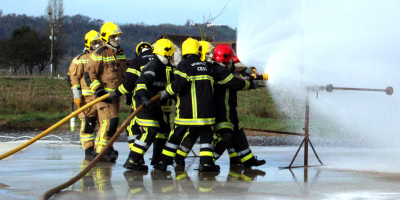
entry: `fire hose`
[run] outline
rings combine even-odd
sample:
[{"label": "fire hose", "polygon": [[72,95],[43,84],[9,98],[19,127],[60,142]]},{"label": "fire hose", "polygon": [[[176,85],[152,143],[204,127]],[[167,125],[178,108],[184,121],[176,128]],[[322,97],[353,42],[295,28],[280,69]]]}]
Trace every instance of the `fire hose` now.
[{"label": "fire hose", "polygon": [[77,115],[81,112],[87,109],[95,104],[108,98],[109,96],[109,94],[107,94],[94,100],[78,109],[52,126],[33,138],[24,143],[8,152],[4,153],[5,154],[0,155],[0,160],[1,160],[8,157],[9,156],[14,154],[30,145],[48,134],[69,120],[73,117]]},{"label": "fire hose", "polygon": [[[83,177],[97,164],[104,154],[108,151],[119,136],[125,129],[129,124],[132,119],[137,115],[137,113],[141,111],[143,107],[141,104],[123,123],[117,130],[113,137],[111,138],[103,150],[93,159],[89,165],[78,174],[74,177],[72,178],[68,181],[56,187],[45,192],[42,198],[42,199],[46,200],[53,195],[58,192],[66,188],[80,180]],[[150,103],[152,103],[160,99],[161,94],[158,94],[150,99]]]}]

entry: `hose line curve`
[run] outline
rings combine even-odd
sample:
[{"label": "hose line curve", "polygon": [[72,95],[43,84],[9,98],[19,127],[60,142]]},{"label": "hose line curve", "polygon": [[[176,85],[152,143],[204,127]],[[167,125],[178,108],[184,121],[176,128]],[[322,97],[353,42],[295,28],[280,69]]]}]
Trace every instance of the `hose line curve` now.
[{"label": "hose line curve", "polygon": [[1,155],[0,156],[0,160],[1,160],[8,157],[9,156],[14,154],[30,145],[48,134],[69,120],[73,117],[77,115],[81,112],[87,109],[95,104],[108,98],[110,94],[106,94],[92,101],[78,109],[52,126],[33,138],[24,143],[17,147]]},{"label": "hose line curve", "polygon": [[[44,200],[46,200],[56,193],[66,188],[80,180],[83,177],[95,166],[107,151],[108,151],[119,136],[125,129],[130,123],[131,120],[142,110],[143,106],[141,104],[122,124],[117,130],[116,132],[109,141],[102,151],[90,162],[88,166],[82,170],[79,174],[72,178],[68,181],[60,185],[45,192],[42,198]],[[161,96],[162,95],[158,94],[150,99],[150,103],[152,103],[160,99]]]}]

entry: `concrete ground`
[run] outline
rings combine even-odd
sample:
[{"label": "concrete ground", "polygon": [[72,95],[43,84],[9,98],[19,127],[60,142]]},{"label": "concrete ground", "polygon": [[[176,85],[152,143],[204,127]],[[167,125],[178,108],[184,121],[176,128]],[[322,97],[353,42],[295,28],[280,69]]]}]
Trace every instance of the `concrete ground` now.
[{"label": "concrete ground", "polygon": [[[54,196],[53,199],[197,199],[339,199],[400,199],[400,177],[398,172],[391,173],[368,171],[369,170],[358,171],[334,166],[343,161],[348,162],[357,161],[357,157],[364,156],[366,151],[347,149],[323,148],[317,149],[324,166],[304,168],[278,169],[289,165],[298,147],[251,147],[254,153],[260,159],[264,159],[268,162],[263,166],[251,169],[229,166],[229,157],[225,154],[217,162],[221,167],[221,173],[201,173],[197,172],[199,157],[188,157],[185,168],[176,168],[169,166],[167,172],[155,172],[150,165],[149,172],[141,172],[129,171],[122,167],[127,157],[129,151],[127,143],[117,143],[113,146],[119,151],[119,157],[116,163],[100,163],[78,182]],[[83,151],[79,145],[68,143],[41,141],[30,146],[25,150],[5,159],[0,161],[0,199],[38,199],[48,190],[65,182],[80,172],[80,170],[89,163],[84,160]],[[18,145],[22,142],[0,143],[0,153],[3,153]],[[319,164],[310,151],[310,166]],[[301,152],[294,165],[303,165],[303,156]],[[149,158],[152,154],[151,148],[145,156],[146,164],[150,163]],[[199,152],[199,146],[195,145],[194,151]],[[367,160],[359,165],[367,165]]]}]

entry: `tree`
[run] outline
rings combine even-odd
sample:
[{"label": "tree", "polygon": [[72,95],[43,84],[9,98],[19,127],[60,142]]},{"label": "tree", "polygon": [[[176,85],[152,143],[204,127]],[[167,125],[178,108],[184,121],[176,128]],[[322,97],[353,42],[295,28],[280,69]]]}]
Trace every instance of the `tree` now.
[{"label": "tree", "polygon": [[23,54],[20,53],[21,47],[22,47],[20,42],[18,41],[19,37],[13,37],[15,38],[6,39],[4,38],[0,40],[0,63],[8,69],[14,73],[17,74],[19,68],[23,65],[24,61],[25,58],[24,58]]}]

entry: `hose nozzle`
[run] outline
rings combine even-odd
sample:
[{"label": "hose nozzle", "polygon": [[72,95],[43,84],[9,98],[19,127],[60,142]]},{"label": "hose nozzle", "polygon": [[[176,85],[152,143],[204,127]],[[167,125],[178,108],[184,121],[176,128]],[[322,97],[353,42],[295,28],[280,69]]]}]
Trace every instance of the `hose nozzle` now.
[{"label": "hose nozzle", "polygon": [[262,80],[267,81],[269,77],[267,73],[262,74],[258,75],[257,76],[256,80]]}]

